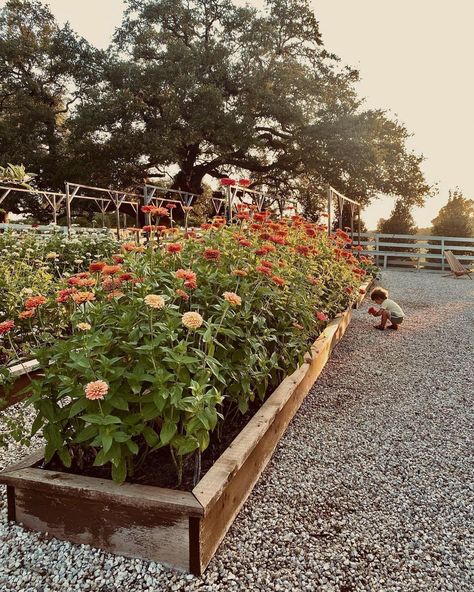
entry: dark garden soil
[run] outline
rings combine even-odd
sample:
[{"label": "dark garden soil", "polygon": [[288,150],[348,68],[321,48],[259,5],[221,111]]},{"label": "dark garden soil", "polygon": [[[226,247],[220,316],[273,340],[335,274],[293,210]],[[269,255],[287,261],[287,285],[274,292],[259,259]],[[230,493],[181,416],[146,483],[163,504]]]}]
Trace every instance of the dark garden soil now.
[{"label": "dark garden soil", "polygon": [[[175,466],[168,447],[164,447],[149,454],[141,467],[136,468],[133,476],[127,478],[127,482],[188,491],[193,490],[193,484],[196,456],[191,454],[184,463],[182,483],[177,485],[177,475]],[[262,405],[264,401],[257,400],[253,402],[245,415],[238,413],[233,421],[226,421],[223,426],[221,440],[217,438],[216,431],[211,436],[211,440],[207,449],[202,453],[200,477],[204,476],[214,463],[255,414]],[[85,454],[83,458],[82,469],[75,460],[70,468],[65,467],[56,455],[46,466],[42,460],[35,466],[49,470],[105,479],[111,479],[111,469],[109,464],[99,467],[93,467],[94,456],[90,454],[88,458]]]}]

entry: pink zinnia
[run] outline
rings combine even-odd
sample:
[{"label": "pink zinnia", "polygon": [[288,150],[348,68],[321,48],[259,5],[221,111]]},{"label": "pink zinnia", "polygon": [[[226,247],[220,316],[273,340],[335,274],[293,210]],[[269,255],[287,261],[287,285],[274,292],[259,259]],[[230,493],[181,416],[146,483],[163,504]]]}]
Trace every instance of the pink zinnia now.
[{"label": "pink zinnia", "polygon": [[98,380],[93,382],[88,383],[84,388],[85,393],[87,398],[91,400],[99,400],[104,398],[107,393],[109,389],[108,384],[102,380]]},{"label": "pink zinnia", "polygon": [[327,321],[328,319],[327,315],[322,312],[318,311],[316,314],[317,319],[322,322]]}]

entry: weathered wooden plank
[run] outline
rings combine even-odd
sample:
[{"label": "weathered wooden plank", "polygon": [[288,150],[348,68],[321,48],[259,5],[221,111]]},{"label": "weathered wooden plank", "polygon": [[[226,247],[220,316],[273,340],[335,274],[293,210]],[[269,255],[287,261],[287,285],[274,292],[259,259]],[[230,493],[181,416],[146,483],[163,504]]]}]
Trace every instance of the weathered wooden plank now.
[{"label": "weathered wooden plank", "polygon": [[199,516],[203,514],[202,507],[191,493],[145,485],[126,483],[119,485],[111,480],[33,468],[23,468],[18,470],[6,470],[0,474],[0,481],[5,484],[20,488],[26,487],[59,497],[69,495],[102,503],[109,503],[127,505],[131,505],[142,510],[154,509],[158,504],[162,509],[172,513]]},{"label": "weathered wooden plank", "polygon": [[46,491],[29,487],[15,487],[15,503],[16,521],[33,530],[45,532],[57,538],[80,544],[86,544],[129,557],[139,557],[158,561],[166,565],[184,570],[189,570],[189,517],[184,514],[174,514],[166,507],[148,505],[146,513],[139,503],[123,505],[121,498],[100,501],[82,495],[78,496],[72,491],[58,493],[54,488]]}]

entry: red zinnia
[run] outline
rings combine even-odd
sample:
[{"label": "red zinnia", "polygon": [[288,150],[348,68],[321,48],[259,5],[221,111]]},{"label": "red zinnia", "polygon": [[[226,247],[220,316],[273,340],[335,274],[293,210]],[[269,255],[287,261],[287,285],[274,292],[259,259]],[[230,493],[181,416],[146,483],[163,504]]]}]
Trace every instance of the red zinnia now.
[{"label": "red zinnia", "polygon": [[271,279],[276,285],[280,286],[284,286],[285,284],[285,280],[279,276],[275,275],[274,274],[271,278]]},{"label": "red zinnia", "polygon": [[43,296],[35,296],[28,298],[25,302],[24,307],[27,309],[34,309],[43,304],[46,303],[46,298]]},{"label": "red zinnia", "polygon": [[104,262],[99,261],[97,262],[92,262],[89,266],[89,271],[92,272],[100,272],[107,264]]},{"label": "red zinnia", "polygon": [[169,210],[173,209],[177,207],[177,205],[173,203],[168,203],[166,206],[167,209]]},{"label": "red zinnia", "polygon": [[220,180],[220,184],[223,186],[232,186],[236,185],[236,181],[234,179],[228,178],[223,178]]},{"label": "red zinnia", "polygon": [[263,265],[259,265],[255,268],[257,272],[258,272],[271,277],[272,271],[270,268]]},{"label": "red zinnia", "polygon": [[308,256],[310,252],[310,248],[308,246],[304,245],[298,245],[295,249],[296,252],[306,257]]},{"label": "red zinnia", "polygon": [[76,288],[70,288],[66,289],[60,290],[57,296],[56,301],[58,303],[63,303],[69,300],[70,296],[78,291]]},{"label": "red zinnia", "polygon": [[177,253],[181,252],[182,248],[182,245],[179,243],[171,243],[166,246],[167,253]]},{"label": "red zinnia", "polygon": [[252,243],[248,240],[246,239],[242,239],[238,241],[241,246],[247,247],[251,247]]},{"label": "red zinnia", "polygon": [[317,319],[322,322],[327,321],[328,319],[327,315],[322,312],[318,311],[316,314]]},{"label": "red zinnia", "polygon": [[104,275],[114,275],[122,271],[122,269],[120,265],[106,265],[102,268],[101,273]]},{"label": "red zinnia", "polygon": [[15,326],[14,321],[9,320],[1,323],[0,324],[0,335],[1,335],[5,334],[11,331]]},{"label": "red zinnia", "polygon": [[217,260],[219,259],[221,254],[219,250],[215,249],[208,248],[204,250],[203,255],[206,260]]},{"label": "red zinnia", "polygon": [[123,273],[117,278],[121,281],[129,281],[133,279],[133,274],[129,273]]}]

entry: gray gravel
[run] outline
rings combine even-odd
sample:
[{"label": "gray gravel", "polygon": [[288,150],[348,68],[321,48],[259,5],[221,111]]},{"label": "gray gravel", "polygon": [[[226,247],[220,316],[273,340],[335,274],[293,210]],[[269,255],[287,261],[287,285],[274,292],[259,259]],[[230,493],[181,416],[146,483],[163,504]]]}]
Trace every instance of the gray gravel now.
[{"label": "gray gravel", "polygon": [[[385,272],[381,280],[408,315],[400,331],[374,331],[372,318],[365,313],[370,302],[364,303],[313,390],[281,442],[272,461],[202,579],[184,575],[145,561],[124,559],[85,547],[49,540],[6,523],[5,501],[2,497],[2,523],[0,527],[0,590],[24,592],[75,591],[123,592],[183,590],[218,591],[279,590],[339,592],[372,591],[474,591],[474,495],[473,422],[474,367],[472,363],[474,339],[474,282],[444,278],[435,273]],[[19,449],[3,453],[3,463],[22,455]]]}]

